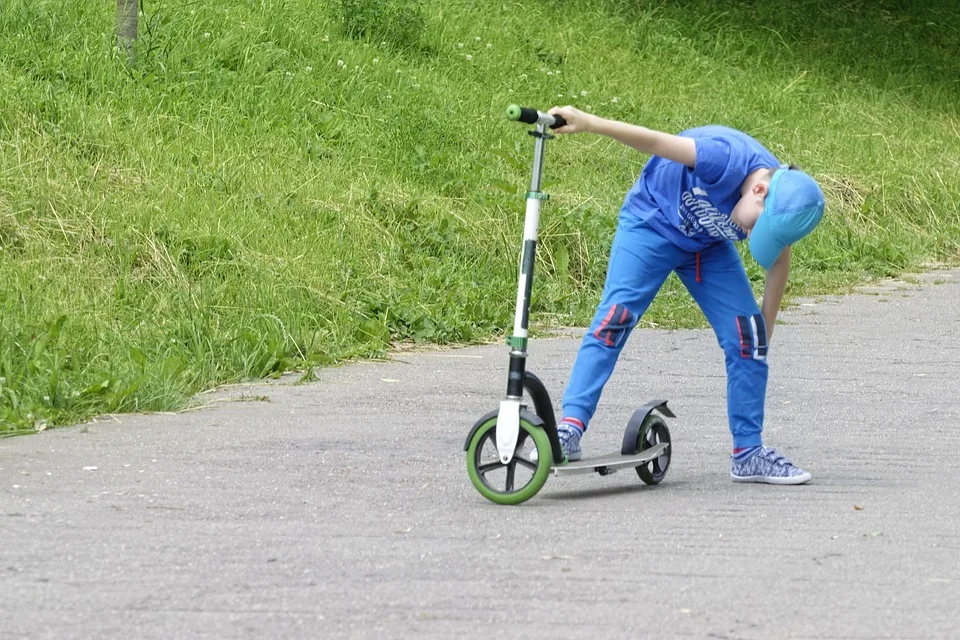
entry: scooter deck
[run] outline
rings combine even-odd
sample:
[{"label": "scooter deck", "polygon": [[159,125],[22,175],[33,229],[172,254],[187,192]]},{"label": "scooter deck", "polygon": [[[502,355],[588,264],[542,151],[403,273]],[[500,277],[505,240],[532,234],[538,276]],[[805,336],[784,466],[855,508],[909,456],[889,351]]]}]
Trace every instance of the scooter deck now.
[{"label": "scooter deck", "polygon": [[636,468],[660,456],[670,445],[664,442],[642,452],[631,455],[623,455],[619,452],[593,458],[585,458],[577,461],[559,465],[551,466],[551,473],[558,476],[596,472],[602,475],[608,475],[622,468]]}]

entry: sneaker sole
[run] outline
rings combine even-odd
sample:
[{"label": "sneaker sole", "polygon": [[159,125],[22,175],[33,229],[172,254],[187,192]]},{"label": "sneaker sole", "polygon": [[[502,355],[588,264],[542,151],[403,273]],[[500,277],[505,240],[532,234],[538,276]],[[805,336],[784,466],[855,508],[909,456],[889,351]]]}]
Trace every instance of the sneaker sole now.
[{"label": "sneaker sole", "polygon": [[731,477],[734,482],[751,483],[761,483],[781,485],[794,485],[803,484],[811,481],[812,477],[810,473],[806,472],[800,475],[788,477],[749,476],[737,476],[731,473]]}]

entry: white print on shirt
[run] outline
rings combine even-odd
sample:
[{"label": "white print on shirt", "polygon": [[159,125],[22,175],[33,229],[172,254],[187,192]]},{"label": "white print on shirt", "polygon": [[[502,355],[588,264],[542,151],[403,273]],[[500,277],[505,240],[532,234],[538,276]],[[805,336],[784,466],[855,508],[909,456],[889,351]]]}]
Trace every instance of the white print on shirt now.
[{"label": "white print on shirt", "polygon": [[679,208],[680,224],[679,230],[688,237],[706,233],[708,236],[735,240],[741,239],[742,235],[732,221],[729,214],[722,214],[710,200],[706,191],[698,187],[694,187],[689,191],[684,191],[681,195],[681,204]]}]

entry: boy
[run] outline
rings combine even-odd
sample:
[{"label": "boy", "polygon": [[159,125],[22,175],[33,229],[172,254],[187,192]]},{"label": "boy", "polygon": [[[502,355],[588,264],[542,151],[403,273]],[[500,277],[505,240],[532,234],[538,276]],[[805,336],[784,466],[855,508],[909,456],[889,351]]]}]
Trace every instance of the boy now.
[{"label": "boy", "polygon": [[[728,421],[733,438],[730,475],[734,481],[797,485],[810,481],[811,475],[763,444],[761,436],[768,370],[765,356],[789,273],[791,245],[811,232],[823,216],[824,195],[813,179],[798,169],[781,164],[767,149],[747,134],[721,126],[703,126],[674,135],[599,117],[568,106],[552,108],[548,113],[561,115],[568,124],[553,131],[558,134],[589,132],[606,136],[652,156],[624,200],[609,260],[607,278],[598,311],[581,344],[562,403],[563,417],[557,427],[564,452],[571,461],[581,459],[580,439],[586,429],[626,339],[672,270],[676,272],[711,324],[726,358]],[[733,241],[748,239],[751,255],[767,272],[762,308],[758,306]]]}]

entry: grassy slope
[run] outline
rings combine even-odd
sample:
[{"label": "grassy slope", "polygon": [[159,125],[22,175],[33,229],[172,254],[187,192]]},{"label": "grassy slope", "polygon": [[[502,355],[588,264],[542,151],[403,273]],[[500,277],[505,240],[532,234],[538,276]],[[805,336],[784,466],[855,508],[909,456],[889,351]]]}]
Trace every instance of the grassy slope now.
[{"label": "grassy slope", "polygon": [[[789,294],[822,291],[960,256],[960,42],[953,3],[795,2],[788,9],[772,3],[651,3],[619,1],[426,2],[422,31],[409,3],[358,0],[147,4],[137,68],[131,72],[111,52],[112,8],[89,3],[7,0],[0,23],[0,432],[12,433],[104,412],[174,408],[202,387],[381,352],[395,339],[456,342],[486,340],[510,325],[518,243],[531,153],[530,138],[501,116],[509,101],[545,108],[558,102],[671,131],[710,121],[743,128],[821,179],[829,200],[826,221],[798,250]],[[646,158],[603,139],[575,136],[548,147],[545,186],[552,197],[542,219],[534,322],[585,323],[596,303],[619,204]],[[644,321],[692,327],[703,319],[672,280]],[[368,38],[349,37],[337,23],[340,3],[353,6],[351,28],[367,30]],[[759,286],[763,274],[746,261]]]}]

